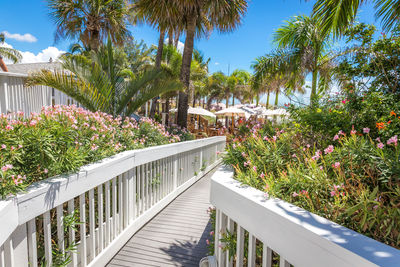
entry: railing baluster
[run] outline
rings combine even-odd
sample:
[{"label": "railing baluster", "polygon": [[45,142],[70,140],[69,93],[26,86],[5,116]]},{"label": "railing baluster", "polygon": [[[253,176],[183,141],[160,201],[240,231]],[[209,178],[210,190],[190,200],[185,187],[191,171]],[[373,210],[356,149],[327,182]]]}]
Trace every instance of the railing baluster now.
[{"label": "railing baluster", "polygon": [[279,266],[282,267],[290,267],[289,261],[288,263],[282,255],[280,255],[280,262]]},{"label": "railing baluster", "polygon": [[129,201],[128,188],[129,190],[128,183],[128,175],[130,175],[129,171],[123,174],[123,185],[122,183],[123,189],[123,210],[122,208],[123,214],[123,229],[124,229],[128,226],[129,220],[129,216],[128,218],[129,212]]},{"label": "railing baluster", "polygon": [[236,254],[236,267],[243,267],[244,259],[244,234],[245,230],[238,224],[237,225],[237,235]]},{"label": "railing baluster", "polygon": [[43,214],[43,221],[44,239],[45,255],[45,259],[47,266],[52,266],[52,253],[51,234],[51,230],[50,215],[50,211],[48,211]]},{"label": "railing baluster", "polygon": [[57,234],[58,244],[58,248],[63,254],[65,250],[64,241],[64,221],[63,208],[63,204],[57,206],[56,210],[57,216]]},{"label": "railing baluster", "polygon": [[272,265],[272,251],[264,242],[263,246],[263,250],[262,263],[262,267],[271,267]]},{"label": "railing baluster", "polygon": [[90,259],[94,258],[96,254],[96,241],[95,222],[95,206],[94,189],[90,189],[89,192],[89,232],[90,236],[89,249]]},{"label": "railing baluster", "polygon": [[5,267],[5,259],[4,246],[0,246],[0,267]]},{"label": "railing baluster", "polygon": [[112,234],[113,240],[117,235],[117,180],[115,176],[112,181],[112,214],[113,212],[112,219],[112,226],[113,226],[112,230]]},{"label": "railing baluster", "polygon": [[103,250],[104,246],[104,216],[103,212],[104,208],[103,193],[103,184],[100,184],[97,188],[98,198],[97,202],[98,206],[98,237],[99,235],[98,246],[99,244],[98,251],[99,253]]},{"label": "railing baluster", "polygon": [[123,177],[125,174],[121,174],[118,178],[118,226],[119,224],[118,234],[120,234],[122,232],[123,228],[123,189],[122,185]]},{"label": "railing baluster", "polygon": [[87,264],[87,254],[86,235],[86,216],[85,211],[86,213],[85,202],[85,193],[84,193],[79,196],[80,216],[80,223],[81,221],[80,228],[80,251],[79,249],[81,263],[79,264],[82,266],[86,266]]},{"label": "railing baluster", "polygon": [[105,228],[105,241],[106,247],[110,242],[110,227],[110,204],[111,206],[110,197],[110,181],[107,181],[105,184],[105,211],[106,215]]},{"label": "railing baluster", "polygon": [[248,253],[248,267],[255,267],[256,249],[256,239],[254,235],[252,235],[249,231],[249,236]]},{"label": "railing baluster", "polygon": [[147,176],[148,174],[149,180],[148,188],[149,196],[149,204],[148,208],[152,207],[154,202],[154,167],[154,162],[150,162],[149,165],[149,170]]},{"label": "railing baluster", "polygon": [[[69,245],[76,242],[75,237],[75,232],[74,227],[70,227],[69,230],[69,235],[68,237]],[[74,214],[75,209],[74,206],[74,199],[72,199],[68,201],[68,212],[70,215]],[[71,253],[71,266],[73,266],[73,267],[77,266],[77,255],[73,250]]]},{"label": "railing baluster", "polygon": [[140,166],[140,171],[141,175],[140,180],[141,185],[140,189],[141,193],[141,199],[140,204],[141,208],[140,210],[140,214],[143,214],[146,208],[145,207],[145,166],[144,164]]},{"label": "railing baluster", "polygon": [[[27,223],[28,235],[27,233],[28,245],[28,256],[30,264],[31,267],[36,267],[38,266],[37,261],[37,248],[36,229],[36,218],[32,219]],[[0,266],[4,266],[5,265],[1,265],[0,263]]]}]

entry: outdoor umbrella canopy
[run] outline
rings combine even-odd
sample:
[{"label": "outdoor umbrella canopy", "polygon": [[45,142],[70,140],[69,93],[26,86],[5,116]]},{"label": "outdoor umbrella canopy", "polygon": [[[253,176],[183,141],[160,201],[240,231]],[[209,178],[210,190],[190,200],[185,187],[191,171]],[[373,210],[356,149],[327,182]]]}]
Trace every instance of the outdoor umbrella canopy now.
[{"label": "outdoor umbrella canopy", "polygon": [[241,109],[233,107],[229,107],[229,108],[224,109],[215,113],[215,115],[218,115],[231,117],[236,116],[245,117],[246,113],[243,109]]},{"label": "outdoor umbrella canopy", "polygon": [[[204,116],[214,118],[216,118],[216,115],[213,113],[209,111],[202,108],[197,108],[189,107],[188,112],[188,114],[190,114]],[[173,113],[177,112],[177,109],[172,109],[169,111]]]}]

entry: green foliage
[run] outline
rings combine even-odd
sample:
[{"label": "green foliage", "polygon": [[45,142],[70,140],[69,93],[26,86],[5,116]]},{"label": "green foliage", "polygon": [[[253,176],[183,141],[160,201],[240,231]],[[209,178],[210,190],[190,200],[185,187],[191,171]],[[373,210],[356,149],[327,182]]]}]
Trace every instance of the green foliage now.
[{"label": "green foliage", "polygon": [[171,91],[175,91],[181,88],[180,83],[174,79],[171,79],[168,74],[163,71],[152,69],[134,73],[130,70],[125,68],[123,58],[125,55],[120,49],[113,49],[110,40],[106,46],[101,46],[98,52],[91,51],[89,57],[82,55],[68,55],[63,58],[63,71],[57,71],[53,72],[45,70],[32,74],[28,79],[27,85],[44,85],[55,88],[73,98],[88,109],[92,111],[102,111],[110,114],[117,115],[129,116],[150,99],[163,93]]},{"label": "green foliage", "polygon": [[57,175],[75,171],[86,164],[100,160],[123,151],[170,143],[190,138],[189,134],[183,131],[180,137],[180,132],[176,132],[178,135],[168,133],[163,126],[149,119],[143,119],[138,123],[133,119],[127,117],[123,119],[120,117],[114,118],[110,115],[98,112],[94,113],[72,106],[55,106],[44,108],[40,114],[34,114],[30,119],[24,119],[23,114],[19,114],[15,119],[11,119],[5,115],[0,116],[0,167],[0,194],[3,199],[11,194],[15,194],[23,190],[32,183]]},{"label": "green foliage", "polygon": [[[351,116],[322,114],[328,107],[324,107],[313,110],[307,107],[306,111],[296,110],[301,114],[294,118],[293,124],[285,125],[280,128],[273,129],[270,125],[248,125],[251,130],[240,136],[236,136],[228,147],[225,162],[233,166],[236,173],[235,178],[242,182],[266,192],[267,196],[280,198],[335,222],[397,248],[400,248],[400,235],[399,230],[400,214],[397,206],[400,200],[400,167],[399,158],[400,150],[398,144],[399,127],[390,130],[393,136],[386,137],[384,133],[388,128],[382,129],[375,132],[359,124],[356,128],[341,129],[333,135],[326,135],[341,125],[333,120],[343,118],[343,124],[347,125],[347,120],[351,121]],[[400,118],[392,116],[392,123],[398,123]],[[320,136],[319,140],[315,142],[315,136]],[[307,134],[312,129],[312,134]]]}]

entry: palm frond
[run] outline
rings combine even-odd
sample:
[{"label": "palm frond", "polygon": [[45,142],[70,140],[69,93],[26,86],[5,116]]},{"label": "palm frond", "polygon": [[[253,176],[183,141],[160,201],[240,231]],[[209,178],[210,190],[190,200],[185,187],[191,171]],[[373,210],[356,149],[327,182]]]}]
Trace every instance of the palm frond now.
[{"label": "palm frond", "polygon": [[21,61],[22,60],[22,56],[20,52],[14,49],[6,47],[0,47],[0,56],[2,56],[2,57],[10,60],[14,63],[17,63]]}]

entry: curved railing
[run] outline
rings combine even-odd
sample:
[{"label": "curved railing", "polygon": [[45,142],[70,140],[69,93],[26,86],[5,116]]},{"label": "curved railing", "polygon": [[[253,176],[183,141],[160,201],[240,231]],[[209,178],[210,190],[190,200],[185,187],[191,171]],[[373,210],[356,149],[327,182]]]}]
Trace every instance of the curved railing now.
[{"label": "curved railing", "polygon": [[[104,266],[118,250],[128,241],[131,236],[177,196],[219,163],[218,151],[223,151],[225,147],[225,137],[213,137],[204,139],[123,152],[100,162],[83,167],[78,173],[63,175],[37,183],[29,188],[27,192],[5,201],[0,201],[0,267],[53,265],[56,261],[70,262],[69,266]],[[74,218],[77,224],[70,225]]]},{"label": "curved railing", "polygon": [[[256,247],[262,247],[262,258],[260,263],[263,267],[272,266],[272,253],[279,255],[279,266],[330,266],[334,267],[388,266],[400,266],[400,251],[330,221],[298,207],[278,199],[267,199],[265,193],[242,184],[233,178],[233,173],[228,167],[221,167],[213,176],[211,182],[211,202],[216,208],[215,254],[219,266],[232,266],[234,259],[237,266],[243,266],[244,261],[247,261],[247,266],[256,266]],[[223,249],[224,247],[232,249],[232,247],[223,242],[228,232],[236,240],[235,249],[231,253],[234,257],[229,256],[229,249]],[[245,239],[247,239],[247,257],[245,260]]]}]

